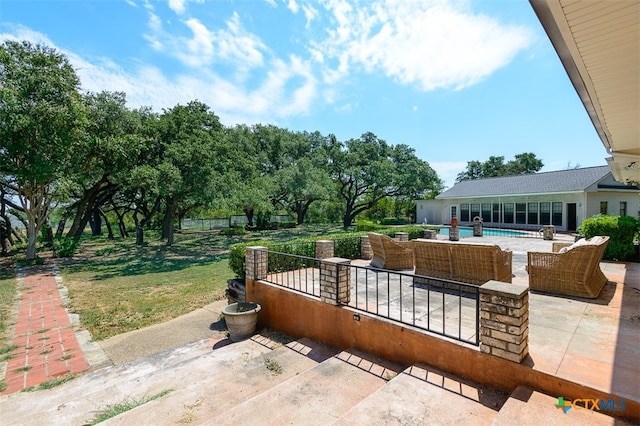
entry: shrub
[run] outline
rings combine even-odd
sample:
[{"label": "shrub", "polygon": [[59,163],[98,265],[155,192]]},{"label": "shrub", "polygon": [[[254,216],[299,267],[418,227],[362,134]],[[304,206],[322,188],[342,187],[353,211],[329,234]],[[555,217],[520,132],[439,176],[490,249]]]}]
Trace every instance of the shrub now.
[{"label": "shrub", "polygon": [[72,257],[76,252],[79,246],[79,239],[72,238],[65,236],[55,237],[53,241],[53,248],[55,252],[57,257]]},{"label": "shrub", "polygon": [[220,234],[222,235],[229,236],[240,235],[244,235],[246,232],[244,228],[240,227],[234,227],[232,228],[224,228],[220,230]]},{"label": "shrub", "polygon": [[604,254],[604,259],[624,260],[635,253],[635,249],[634,240],[637,239],[640,228],[640,222],[632,217],[628,216],[613,216],[598,214],[583,221],[578,231],[582,235],[586,238],[590,238],[597,235],[610,237],[609,242]]},{"label": "shrub", "polygon": [[[285,242],[254,241],[235,244],[230,247],[229,266],[239,279],[245,279],[245,252],[247,246],[264,246],[273,251],[306,257],[315,257],[315,241],[322,239],[334,241],[334,255],[341,258],[356,259],[361,257],[360,238],[368,232],[347,232],[310,238],[301,238]],[[301,268],[306,263],[306,259],[297,259],[281,256],[269,256],[269,271],[284,271]],[[376,232],[393,237],[396,232],[409,232],[409,239],[423,238],[424,229],[438,229],[426,226],[384,227],[378,226]]]},{"label": "shrub", "polygon": [[406,223],[405,219],[399,218],[383,218],[380,222],[381,225],[405,225]]}]

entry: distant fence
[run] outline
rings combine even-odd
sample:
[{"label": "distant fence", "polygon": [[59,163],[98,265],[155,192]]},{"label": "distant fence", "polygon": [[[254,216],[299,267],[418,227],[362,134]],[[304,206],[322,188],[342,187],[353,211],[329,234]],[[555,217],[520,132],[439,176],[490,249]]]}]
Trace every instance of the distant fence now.
[{"label": "distant fence", "polygon": [[[227,218],[215,218],[199,219],[195,218],[183,219],[181,222],[181,229],[186,230],[210,230],[234,227],[242,227],[248,224],[247,216],[243,215],[233,215]],[[293,222],[294,218],[289,215],[272,215],[269,219],[271,223]]]}]

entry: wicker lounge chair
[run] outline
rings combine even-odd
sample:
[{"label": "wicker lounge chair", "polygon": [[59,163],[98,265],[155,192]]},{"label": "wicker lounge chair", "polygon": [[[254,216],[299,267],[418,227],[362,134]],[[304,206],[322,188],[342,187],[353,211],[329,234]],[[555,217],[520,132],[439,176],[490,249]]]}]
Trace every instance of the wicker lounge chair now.
[{"label": "wicker lounge chair", "polygon": [[589,298],[597,298],[607,281],[606,277],[602,272],[599,265],[609,240],[608,236],[603,237],[594,237],[589,240],[581,240],[569,246],[557,244],[552,245],[554,252],[529,252],[527,270],[529,274],[529,283],[530,289],[549,293]]},{"label": "wicker lounge chair", "polygon": [[375,233],[368,233],[369,240],[373,254],[373,257],[370,263],[372,267],[395,270],[413,269],[413,251],[411,242],[403,242],[397,241],[388,236]]},{"label": "wicker lounge chair", "polygon": [[475,244],[434,240],[418,239],[413,241],[414,252],[415,274],[420,275],[480,285],[492,280],[512,283],[512,252],[508,250],[502,250],[499,246],[490,244]]}]

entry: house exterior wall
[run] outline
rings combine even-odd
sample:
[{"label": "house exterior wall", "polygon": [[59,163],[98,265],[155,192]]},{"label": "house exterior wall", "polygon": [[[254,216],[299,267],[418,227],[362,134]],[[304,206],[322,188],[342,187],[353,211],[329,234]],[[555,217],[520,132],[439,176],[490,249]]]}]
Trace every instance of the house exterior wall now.
[{"label": "house exterior wall", "polygon": [[416,203],[416,224],[429,224],[433,225],[435,224],[439,225],[444,223],[443,218],[443,202],[439,200],[418,200]]},{"label": "house exterior wall", "polygon": [[601,202],[607,202],[607,215],[620,215],[621,213],[620,202],[626,202],[626,215],[631,217],[640,218],[640,195],[636,192],[627,193],[620,191],[599,191],[597,192],[587,193],[587,205],[586,218],[600,213],[600,206]]}]

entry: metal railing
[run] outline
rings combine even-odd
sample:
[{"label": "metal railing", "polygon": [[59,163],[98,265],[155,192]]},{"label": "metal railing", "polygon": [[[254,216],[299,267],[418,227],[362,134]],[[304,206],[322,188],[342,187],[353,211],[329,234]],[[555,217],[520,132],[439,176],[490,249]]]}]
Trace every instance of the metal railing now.
[{"label": "metal railing", "polygon": [[[456,340],[479,346],[479,286],[407,273],[354,265],[340,265],[350,269],[350,289],[348,301],[342,301],[341,304],[363,312],[424,330]],[[320,297],[320,259],[278,252],[268,251],[268,266],[265,281],[297,292]]]},{"label": "metal railing", "polygon": [[352,273],[352,296],[348,306],[366,312],[454,339],[475,345],[479,345],[479,286],[431,277],[361,266],[350,265]]},{"label": "metal railing", "polygon": [[268,255],[267,266],[267,276],[262,280],[298,292],[318,297],[320,296],[320,288],[319,284],[320,274],[320,260],[315,258],[267,250]]}]

